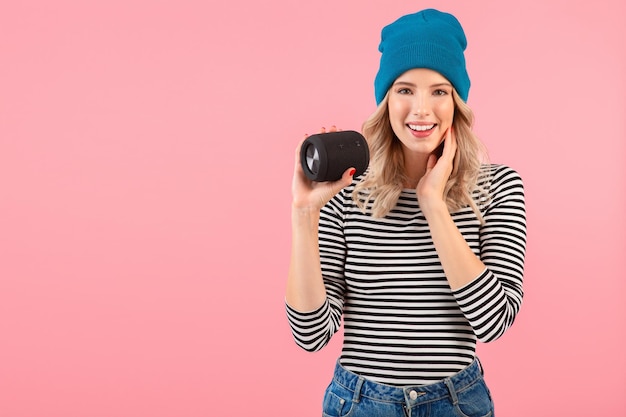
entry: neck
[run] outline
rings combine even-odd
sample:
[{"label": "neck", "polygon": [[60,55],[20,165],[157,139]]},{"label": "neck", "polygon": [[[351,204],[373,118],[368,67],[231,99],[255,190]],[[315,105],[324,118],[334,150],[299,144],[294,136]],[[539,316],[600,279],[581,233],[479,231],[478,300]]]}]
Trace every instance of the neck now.
[{"label": "neck", "polygon": [[408,155],[405,151],[404,158],[404,172],[407,179],[404,186],[408,188],[416,188],[418,183],[423,176],[426,170],[427,162],[429,155],[415,154]]}]

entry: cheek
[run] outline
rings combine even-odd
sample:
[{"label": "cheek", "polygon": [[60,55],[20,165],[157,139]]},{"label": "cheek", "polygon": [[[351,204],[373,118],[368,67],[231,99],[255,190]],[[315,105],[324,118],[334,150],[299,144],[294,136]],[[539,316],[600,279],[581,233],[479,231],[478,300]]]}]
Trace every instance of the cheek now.
[{"label": "cheek", "polygon": [[442,124],[446,126],[451,126],[454,116],[455,108],[454,110],[454,105],[451,101],[451,103],[445,103],[438,107],[438,115],[440,120]]},{"label": "cheek", "polygon": [[401,112],[401,107],[402,109],[401,103],[400,103],[396,100],[394,100],[390,99],[388,103],[388,111],[390,119],[394,119],[398,117],[398,116]]},{"label": "cheek", "polygon": [[405,115],[403,108],[402,103],[398,103],[397,101],[390,101],[388,105],[388,110],[389,118],[391,126],[395,128],[395,127],[399,126],[404,125]]}]

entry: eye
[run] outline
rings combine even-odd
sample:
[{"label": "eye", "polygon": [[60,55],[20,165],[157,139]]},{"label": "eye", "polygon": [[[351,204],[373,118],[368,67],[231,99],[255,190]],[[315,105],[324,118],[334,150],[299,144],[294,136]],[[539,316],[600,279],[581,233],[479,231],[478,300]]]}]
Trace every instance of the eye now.
[{"label": "eye", "polygon": [[446,90],[442,89],[436,89],[435,91],[434,89],[433,95],[440,96],[444,96],[449,94]]},{"label": "eye", "polygon": [[397,91],[398,94],[405,95],[410,94],[412,93],[410,89],[406,88],[399,88]]}]

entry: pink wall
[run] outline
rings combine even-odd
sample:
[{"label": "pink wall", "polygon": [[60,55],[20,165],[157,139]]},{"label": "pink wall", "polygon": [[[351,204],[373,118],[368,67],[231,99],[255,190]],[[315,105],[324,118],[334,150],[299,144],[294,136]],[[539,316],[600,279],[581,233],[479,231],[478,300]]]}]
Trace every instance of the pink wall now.
[{"label": "pink wall", "polygon": [[522,174],[527,186],[529,237],[525,303],[515,326],[500,341],[479,347],[500,416],[614,416],[626,409],[626,363],[625,196],[626,88],[625,9],[623,0],[502,2],[497,0],[366,3],[354,0],[243,2],[121,0],[96,2],[60,1],[3,2],[0,8],[0,415],[13,417],[210,416],[318,416],[321,397],[339,350],[339,337],[317,355],[302,352],[292,343],[283,310],[283,292],[288,263],[290,188],[293,151],[303,134],[332,124],[356,130],[374,108],[373,86],[380,28],[400,15],[433,6],[457,14],[469,37],[468,61],[473,84],[469,102],[477,114],[477,131],[490,148],[492,161],[510,164]]}]

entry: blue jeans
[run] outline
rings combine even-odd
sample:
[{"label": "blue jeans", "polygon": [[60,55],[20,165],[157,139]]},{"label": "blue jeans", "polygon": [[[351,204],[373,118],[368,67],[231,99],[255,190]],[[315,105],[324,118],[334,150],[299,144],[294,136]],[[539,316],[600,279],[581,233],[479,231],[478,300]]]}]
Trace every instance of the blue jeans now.
[{"label": "blue jeans", "polygon": [[477,358],[473,363],[458,373],[437,383],[427,385],[398,387],[373,382],[347,370],[337,362],[333,379],[326,390],[323,403],[323,417],[473,417],[494,417],[494,408],[490,393],[484,381],[482,369]]}]

